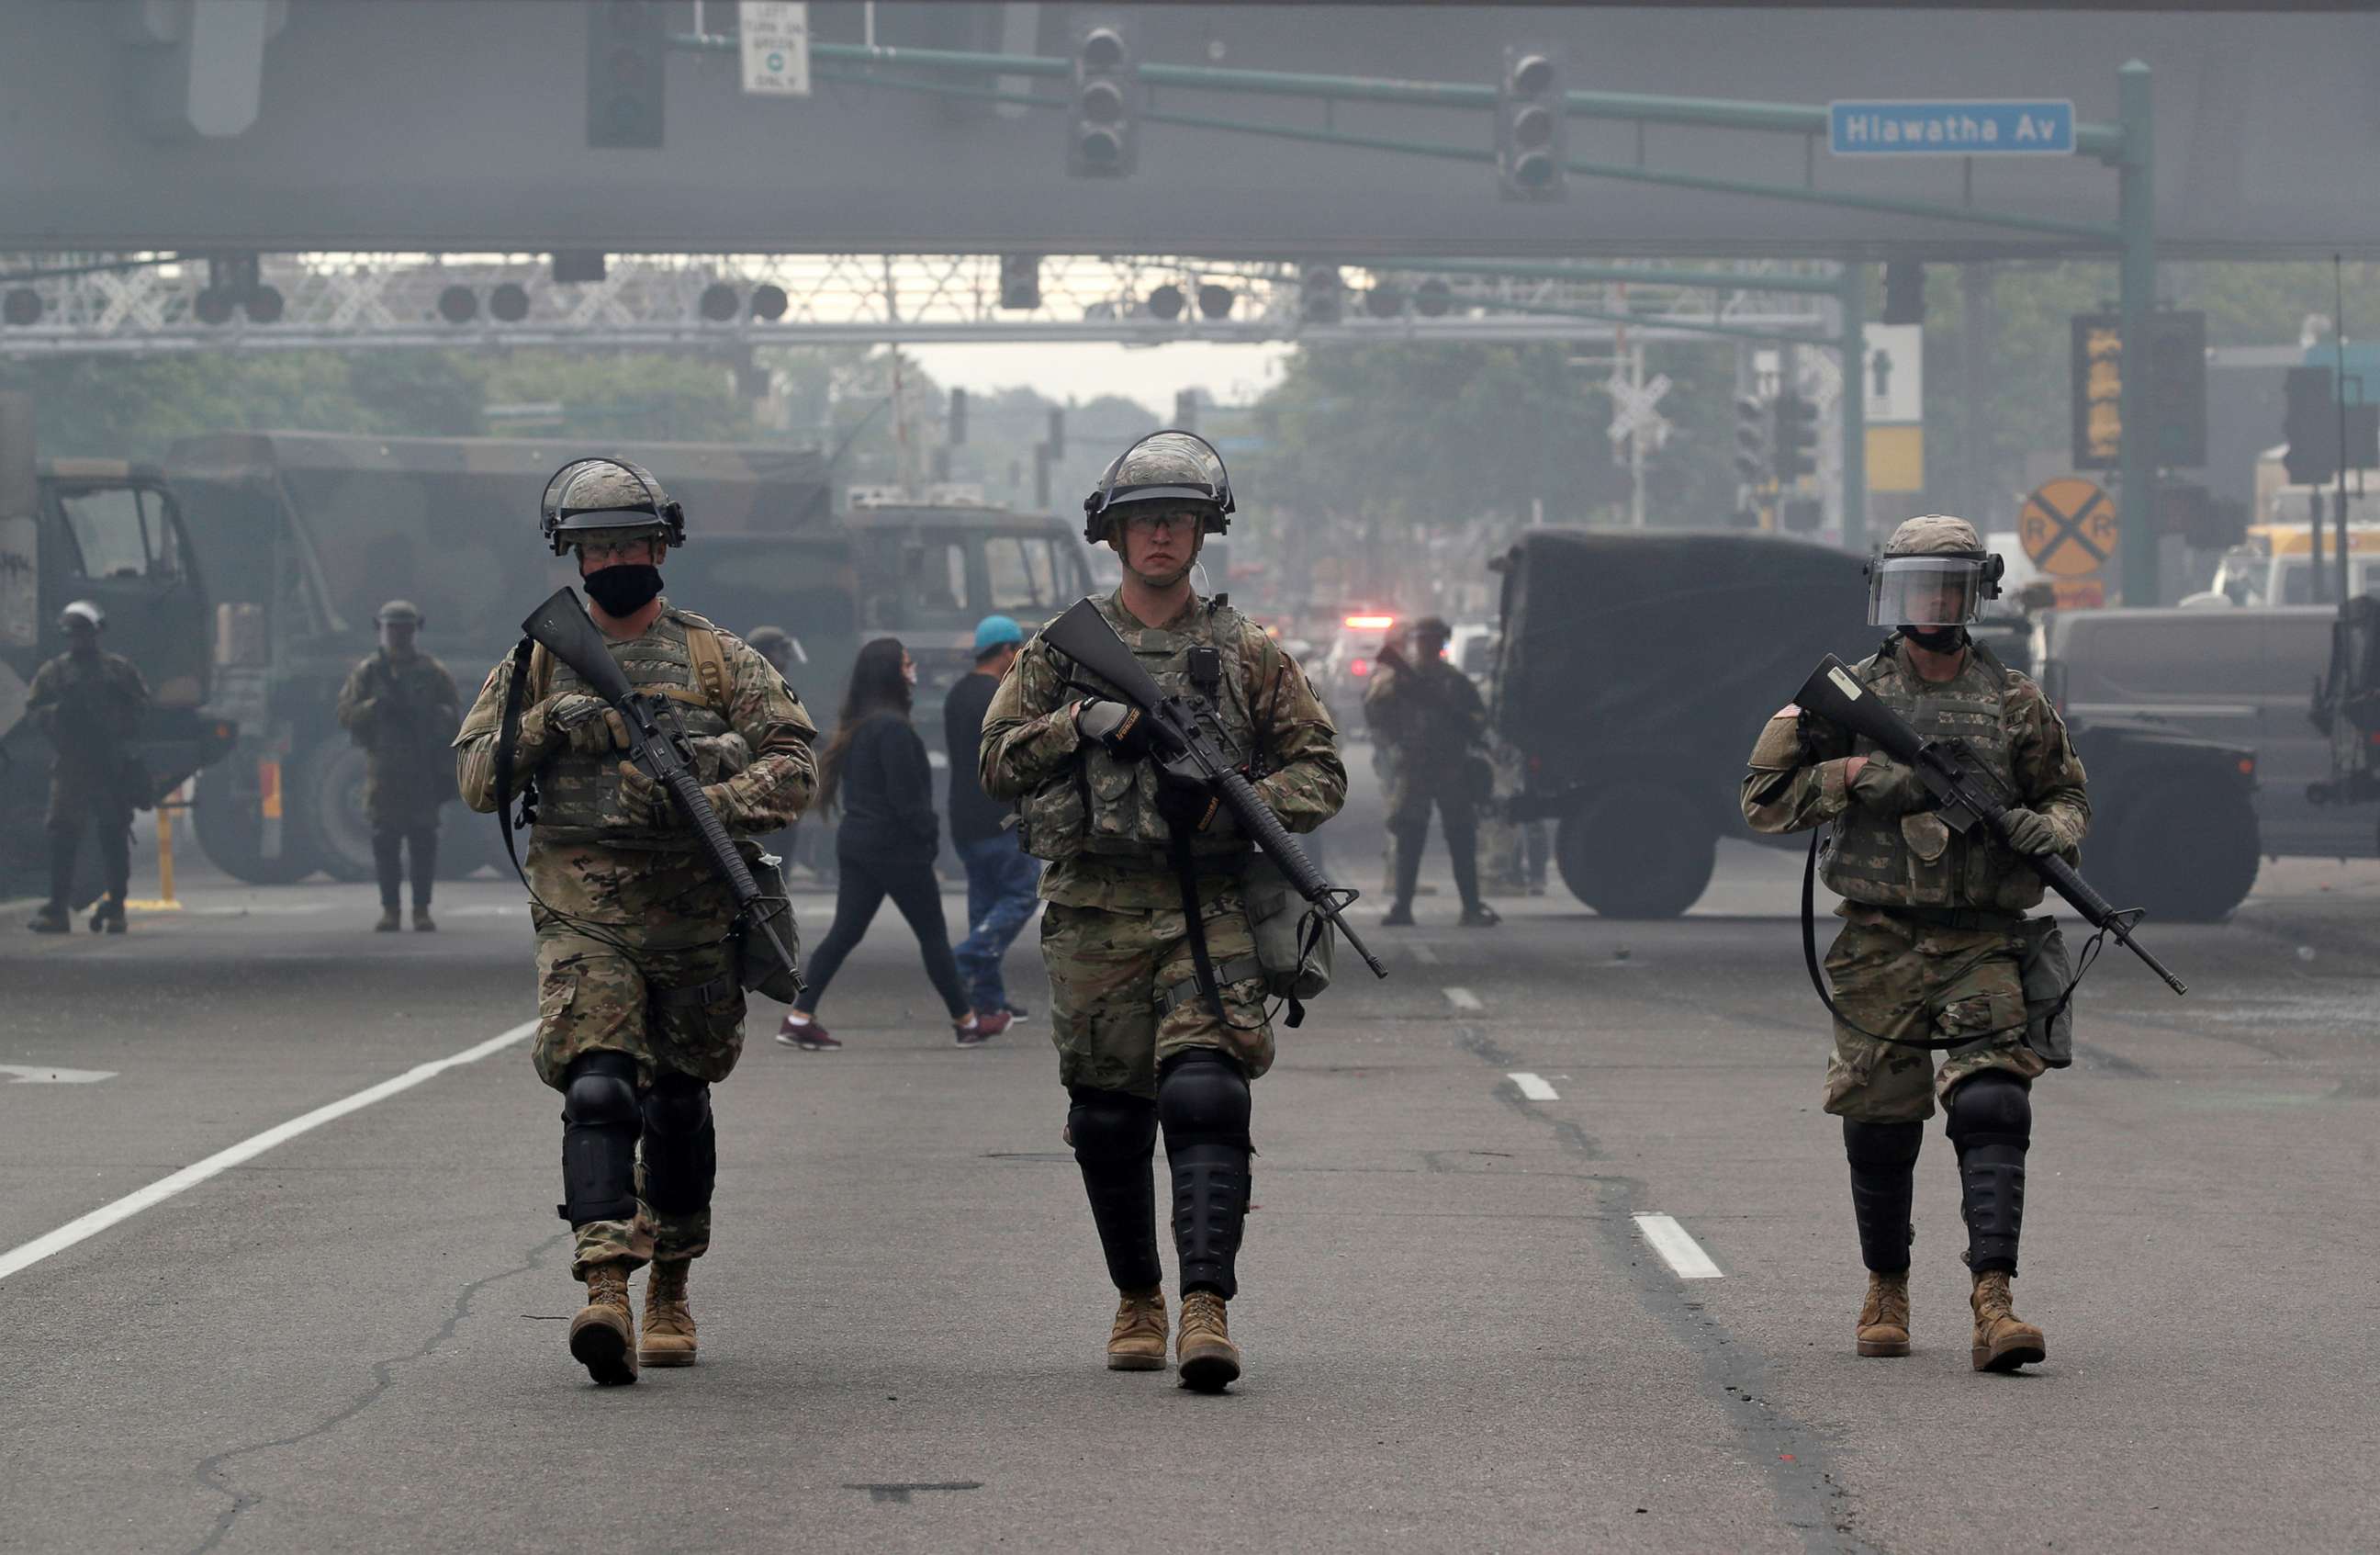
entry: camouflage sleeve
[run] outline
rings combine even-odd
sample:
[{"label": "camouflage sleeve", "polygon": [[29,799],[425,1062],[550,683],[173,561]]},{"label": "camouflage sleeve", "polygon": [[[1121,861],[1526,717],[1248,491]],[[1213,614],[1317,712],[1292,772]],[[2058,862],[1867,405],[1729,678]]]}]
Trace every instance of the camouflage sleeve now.
[{"label": "camouflage sleeve", "polygon": [[1811,829],[1840,815],[1850,805],[1845,772],[1852,742],[1847,735],[1831,725],[1807,717],[1791,704],[1769,718],[1755,745],[1740,791],[1741,812],[1754,830],[1766,833],[1780,833]]},{"label": "camouflage sleeve", "polygon": [[352,670],[340,693],[336,707],[336,720],[342,728],[358,734],[368,731],[375,712],[374,699],[365,696],[365,681],[370,662],[366,661]]},{"label": "camouflage sleeve", "polygon": [[979,777],[986,793],[995,799],[1013,803],[1033,792],[1068,768],[1080,748],[1081,739],[1072,715],[1072,702],[1051,653],[1038,637],[1024,649],[1003,676],[987,710],[979,755]]},{"label": "camouflage sleeve", "polygon": [[753,756],[743,771],[706,790],[724,822],[739,830],[768,832],[793,824],[808,808],[817,789],[817,772],[812,746],[817,731],[794,690],[757,650],[723,631],[720,639],[727,651],[734,675],[728,723],[747,744]]},{"label": "camouflage sleeve", "polygon": [[483,814],[496,810],[494,750],[500,737],[504,704],[512,672],[509,656],[492,670],[477,699],[465,717],[452,745],[456,753],[456,772],[459,795],[468,808]]},{"label": "camouflage sleeve", "polygon": [[2086,775],[2059,715],[2033,681],[2012,674],[2009,690],[2011,768],[2022,802],[2056,825],[2067,850],[2078,847],[2087,834],[2092,812],[2086,791]]},{"label": "camouflage sleeve", "polygon": [[1258,724],[1267,773],[1253,785],[1290,832],[1309,832],[1338,812],[1345,799],[1348,777],[1338,749],[1337,732],[1330,714],[1293,660],[1270,638],[1252,628],[1243,657],[1254,666],[1250,705]]}]

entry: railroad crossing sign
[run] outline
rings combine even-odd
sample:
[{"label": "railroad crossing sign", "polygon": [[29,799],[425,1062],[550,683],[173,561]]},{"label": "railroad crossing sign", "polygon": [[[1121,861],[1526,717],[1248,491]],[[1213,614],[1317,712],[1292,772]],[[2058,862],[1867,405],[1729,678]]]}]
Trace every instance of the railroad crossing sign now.
[{"label": "railroad crossing sign", "polygon": [[2104,490],[2087,480],[2068,476],[2046,482],[2027,497],[2020,512],[2018,531],[2025,553],[2040,570],[2056,577],[2073,577],[2094,573],[2115,555],[2119,540],[2118,511]]},{"label": "railroad crossing sign", "polygon": [[1615,411],[1608,428],[1608,437],[1615,443],[1633,435],[1643,435],[1650,445],[1659,447],[1671,427],[1655,407],[1673,384],[1666,374],[1658,374],[1639,386],[1631,383],[1627,376],[1616,370],[1604,384],[1613,402]]}]

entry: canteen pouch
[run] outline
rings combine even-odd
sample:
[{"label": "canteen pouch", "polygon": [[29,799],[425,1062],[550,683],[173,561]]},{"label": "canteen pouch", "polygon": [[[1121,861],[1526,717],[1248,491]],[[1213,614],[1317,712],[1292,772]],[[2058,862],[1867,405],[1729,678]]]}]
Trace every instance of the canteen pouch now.
[{"label": "canteen pouch", "polygon": [[[792,1003],[806,986],[797,970],[801,951],[797,927],[783,879],[778,856],[746,847],[747,862],[761,893],[737,918],[734,929],[736,973],[740,987],[783,1003]],[[794,961],[781,964],[765,936],[748,930],[755,917],[771,924]]]},{"label": "canteen pouch", "polygon": [[2021,931],[2026,941],[2020,971],[2026,1013],[2025,1044],[2051,1068],[2065,1068],[2072,1063],[2072,1015],[2070,994],[2074,981],[2069,953],[2058,924],[2053,917],[2029,918]]},{"label": "canteen pouch", "polygon": [[1258,960],[1269,996],[1303,1002],[1326,990],[1330,984],[1335,931],[1292,886],[1270,858],[1259,853],[1250,863],[1243,878],[1243,888]]}]

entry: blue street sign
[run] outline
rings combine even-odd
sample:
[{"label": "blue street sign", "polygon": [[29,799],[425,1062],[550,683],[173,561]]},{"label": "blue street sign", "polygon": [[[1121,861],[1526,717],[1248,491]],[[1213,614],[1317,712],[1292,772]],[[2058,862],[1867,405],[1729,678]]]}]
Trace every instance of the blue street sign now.
[{"label": "blue street sign", "polygon": [[1839,101],[1829,103],[1829,152],[1837,156],[2071,155],[2074,150],[2074,112],[2071,101],[1973,100]]}]

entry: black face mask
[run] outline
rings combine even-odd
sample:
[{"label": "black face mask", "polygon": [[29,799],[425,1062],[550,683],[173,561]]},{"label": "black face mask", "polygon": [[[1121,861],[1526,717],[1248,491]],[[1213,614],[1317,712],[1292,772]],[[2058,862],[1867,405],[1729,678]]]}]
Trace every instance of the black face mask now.
[{"label": "black face mask", "polygon": [[1947,654],[1960,649],[1967,640],[1966,628],[1961,626],[1941,626],[1922,628],[1903,624],[1899,629],[1901,636],[1929,651]]},{"label": "black face mask", "polygon": [[614,564],[586,575],[581,581],[590,600],[614,618],[630,616],[658,596],[663,584],[659,567],[650,565]]}]

